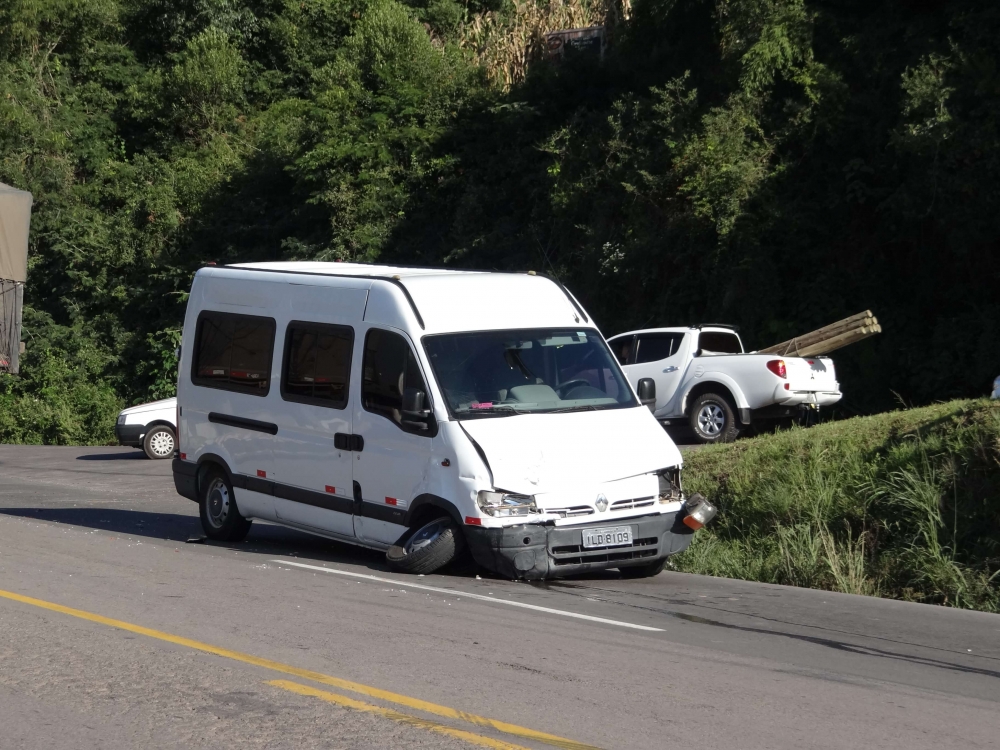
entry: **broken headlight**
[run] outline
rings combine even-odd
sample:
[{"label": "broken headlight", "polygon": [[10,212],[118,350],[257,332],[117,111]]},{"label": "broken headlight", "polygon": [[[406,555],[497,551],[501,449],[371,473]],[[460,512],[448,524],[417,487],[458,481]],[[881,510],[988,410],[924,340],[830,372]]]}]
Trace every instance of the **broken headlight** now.
[{"label": "broken headlight", "polygon": [[673,467],[658,472],[659,488],[659,502],[664,504],[682,501],[684,497],[683,495],[679,468]]},{"label": "broken headlight", "polygon": [[521,516],[537,512],[534,496],[528,496],[496,491],[479,491],[477,498],[477,502],[481,511],[491,516],[500,517]]}]

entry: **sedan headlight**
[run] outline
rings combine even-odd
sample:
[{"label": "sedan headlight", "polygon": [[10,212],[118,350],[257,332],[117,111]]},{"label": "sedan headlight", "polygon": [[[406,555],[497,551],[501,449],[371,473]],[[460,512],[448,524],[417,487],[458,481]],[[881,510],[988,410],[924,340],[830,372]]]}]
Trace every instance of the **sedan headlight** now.
[{"label": "sedan headlight", "polygon": [[538,512],[534,497],[509,493],[493,491],[479,491],[477,499],[478,507],[486,514],[497,517],[521,516]]},{"label": "sedan headlight", "polygon": [[125,424],[126,420],[126,415],[124,414],[120,414],[117,419],[117,424],[122,425],[120,424]]}]

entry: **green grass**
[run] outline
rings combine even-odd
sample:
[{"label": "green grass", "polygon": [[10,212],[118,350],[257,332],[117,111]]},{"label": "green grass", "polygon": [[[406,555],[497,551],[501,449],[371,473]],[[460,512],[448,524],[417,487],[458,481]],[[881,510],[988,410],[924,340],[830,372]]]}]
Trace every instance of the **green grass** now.
[{"label": "green grass", "polygon": [[702,492],[719,506],[719,517],[698,534],[689,549],[671,561],[677,569],[704,574],[878,596],[996,612],[1000,610],[1000,402],[969,400],[846,420],[704,448],[685,460],[685,490]]}]

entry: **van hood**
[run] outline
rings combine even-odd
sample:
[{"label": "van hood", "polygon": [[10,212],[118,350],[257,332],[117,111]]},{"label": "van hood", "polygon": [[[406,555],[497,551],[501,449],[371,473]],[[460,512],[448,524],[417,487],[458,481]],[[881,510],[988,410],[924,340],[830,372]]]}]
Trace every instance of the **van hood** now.
[{"label": "van hood", "polygon": [[119,413],[125,415],[134,414],[165,409],[175,408],[177,401],[175,396],[170,398],[142,404],[124,409]]},{"label": "van hood", "polygon": [[680,452],[663,428],[645,407],[559,413],[530,414],[462,420],[461,424],[465,431],[481,448],[488,462],[496,488],[520,494],[530,495],[614,481],[683,464]]}]

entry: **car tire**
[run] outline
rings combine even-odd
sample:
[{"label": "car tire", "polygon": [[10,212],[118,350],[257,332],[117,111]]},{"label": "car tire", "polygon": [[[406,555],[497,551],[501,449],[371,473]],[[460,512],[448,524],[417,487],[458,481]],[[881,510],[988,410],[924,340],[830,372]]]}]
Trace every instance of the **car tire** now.
[{"label": "car tire", "polygon": [[442,516],[408,532],[386,552],[386,559],[391,568],[398,571],[414,574],[429,574],[445,566],[456,558],[464,546],[464,539],[462,533],[450,517]]},{"label": "car tire", "polygon": [[247,535],[252,525],[252,521],[243,517],[240,513],[236,503],[232,486],[229,480],[221,470],[214,469],[207,472],[202,479],[199,486],[199,506],[201,523],[206,536],[214,541],[235,542],[243,540]]},{"label": "car tire", "polygon": [[176,447],[176,437],[174,432],[170,427],[159,425],[148,430],[143,440],[142,447],[145,454],[148,458],[154,460],[172,458]]},{"label": "car tire", "polygon": [[624,567],[618,569],[623,579],[633,579],[653,577],[661,573],[664,569],[667,562],[667,557],[656,562],[644,565]]},{"label": "car tire", "polygon": [[692,404],[689,415],[689,423],[697,441],[704,444],[725,443],[734,441],[739,433],[735,418],[734,411],[728,399],[718,393],[708,392],[697,397]]}]

